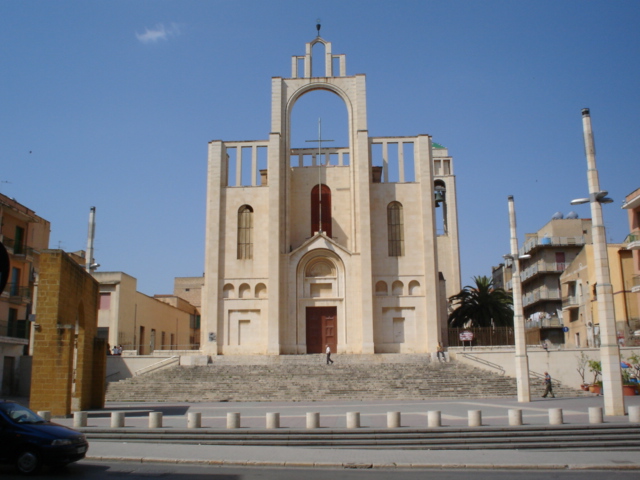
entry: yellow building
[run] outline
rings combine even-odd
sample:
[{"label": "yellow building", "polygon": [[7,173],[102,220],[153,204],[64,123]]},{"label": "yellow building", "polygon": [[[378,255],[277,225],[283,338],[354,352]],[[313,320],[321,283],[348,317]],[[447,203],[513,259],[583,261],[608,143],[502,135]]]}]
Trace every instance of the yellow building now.
[{"label": "yellow building", "polygon": [[[595,271],[593,253],[593,244],[585,245],[560,278],[562,291],[563,317],[564,326],[570,329],[566,333],[565,341],[568,346],[583,347],[599,347],[599,324],[597,303]],[[614,302],[614,310],[618,340],[621,345],[628,344],[629,328],[630,320],[638,317],[638,305],[629,301],[631,293],[629,286],[633,276],[633,261],[631,252],[625,248],[623,244],[608,244],[607,248]]]}]

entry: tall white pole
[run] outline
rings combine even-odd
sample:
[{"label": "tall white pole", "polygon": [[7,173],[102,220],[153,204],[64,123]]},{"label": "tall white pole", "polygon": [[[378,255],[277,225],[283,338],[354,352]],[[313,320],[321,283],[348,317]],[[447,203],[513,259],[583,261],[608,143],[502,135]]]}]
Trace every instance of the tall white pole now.
[{"label": "tall white pole", "polygon": [[89,223],[87,245],[87,249],[85,254],[85,258],[86,268],[87,272],[92,272],[93,258],[94,249],[95,227],[95,220],[96,206],[90,208]]},{"label": "tall white pole", "polygon": [[508,199],[510,230],[510,251],[513,264],[512,286],[514,317],[515,357],[515,365],[516,373],[518,402],[531,402],[529,374],[529,367],[527,351],[522,300],[522,291],[520,273],[520,268],[518,250],[518,244],[516,232],[516,220],[514,202],[514,197],[509,195]]},{"label": "tall white pole", "polygon": [[595,148],[589,108],[584,108],[582,112],[584,139],[588,170],[587,171],[592,222],[592,234],[595,269],[597,283],[596,288],[598,315],[600,330],[600,352],[602,371],[605,415],[616,416],[625,415],[625,410],[622,383],[619,347],[617,341],[613,294],[609,268],[605,226],[603,221],[602,206],[599,200],[602,196],[599,183],[598,172],[596,168]]}]

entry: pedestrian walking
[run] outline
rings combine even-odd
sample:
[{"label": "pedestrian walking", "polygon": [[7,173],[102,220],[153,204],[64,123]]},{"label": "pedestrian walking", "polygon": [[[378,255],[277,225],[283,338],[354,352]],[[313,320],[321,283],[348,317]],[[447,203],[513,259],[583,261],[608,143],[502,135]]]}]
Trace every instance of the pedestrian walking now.
[{"label": "pedestrian walking", "polygon": [[542,394],[542,398],[546,398],[549,393],[553,399],[555,396],[552,389],[552,381],[551,376],[547,373],[549,372],[544,372],[544,380],[545,390],[543,396]]},{"label": "pedestrian walking", "polygon": [[326,361],[327,365],[335,363],[333,361],[330,357],[331,355],[331,349],[329,345],[327,343],[326,348]]}]

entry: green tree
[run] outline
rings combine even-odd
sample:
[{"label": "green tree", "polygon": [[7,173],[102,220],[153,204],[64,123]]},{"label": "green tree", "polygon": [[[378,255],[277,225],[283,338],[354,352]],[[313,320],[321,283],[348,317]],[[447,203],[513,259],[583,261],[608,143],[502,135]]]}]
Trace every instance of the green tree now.
[{"label": "green tree", "polygon": [[454,307],[454,309],[449,316],[448,321],[450,327],[459,328],[467,326],[479,327],[502,326],[513,326],[513,318],[514,314],[512,306],[513,302],[512,296],[501,288],[494,288],[492,279],[486,276],[474,276],[475,286],[466,286],[457,294],[448,298]]}]

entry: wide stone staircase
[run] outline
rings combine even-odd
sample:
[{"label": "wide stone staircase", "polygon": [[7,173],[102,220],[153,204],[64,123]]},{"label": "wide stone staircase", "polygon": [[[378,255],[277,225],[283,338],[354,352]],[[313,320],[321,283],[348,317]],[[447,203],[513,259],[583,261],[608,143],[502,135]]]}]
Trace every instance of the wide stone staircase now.
[{"label": "wide stone staircase", "polygon": [[[247,402],[357,400],[416,400],[436,398],[516,397],[516,379],[455,362],[449,363],[430,362],[427,356],[385,355],[355,356],[337,355],[335,364],[326,366],[323,355],[261,357],[244,358],[218,357],[208,366],[175,366],[108,384],[106,401],[167,402]],[[555,384],[554,389],[556,396],[565,397],[583,396],[586,392]],[[541,394],[543,387],[539,379],[531,378],[532,396]]]}]

